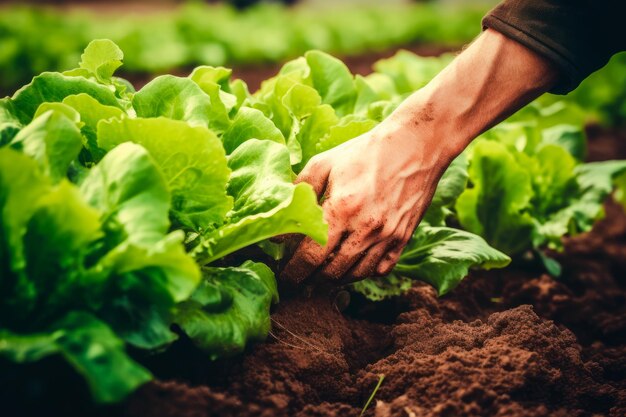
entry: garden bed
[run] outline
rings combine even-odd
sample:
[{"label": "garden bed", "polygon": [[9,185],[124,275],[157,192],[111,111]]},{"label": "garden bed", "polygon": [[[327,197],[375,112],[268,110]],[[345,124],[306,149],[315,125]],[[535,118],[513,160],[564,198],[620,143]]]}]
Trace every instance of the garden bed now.
[{"label": "garden bed", "polygon": [[[567,241],[565,253],[557,257],[564,267],[564,275],[558,280],[524,266],[491,272],[472,273],[453,293],[438,299],[432,287],[418,283],[405,297],[373,306],[353,298],[350,308],[342,314],[334,303],[335,296],[326,292],[283,300],[272,315],[273,329],[270,339],[238,360],[209,365],[180,351],[170,353],[171,363],[161,369],[163,378],[144,387],[129,400],[123,413],[128,416],[358,416],[382,374],[386,376],[367,415],[386,416],[488,416],[598,415],[621,416],[626,412],[626,283],[622,272],[626,271],[626,216],[620,206],[607,202],[606,217],[589,233]],[[625,157],[622,135],[594,127],[590,130],[590,159],[597,159],[608,153],[613,157]]]},{"label": "garden bed", "polygon": [[[626,411],[626,290],[623,275],[626,265],[626,216],[619,205],[608,201],[605,218],[591,232],[566,241],[564,254],[551,254],[564,268],[559,280],[546,275],[542,266],[518,259],[506,270],[471,273],[457,289],[439,299],[432,287],[417,282],[407,295],[378,303],[368,302],[355,293],[344,311],[347,293],[333,288],[304,288],[297,294],[280,291],[282,300],[272,311],[272,330],[266,342],[250,346],[243,355],[212,362],[181,333],[181,339],[159,354],[128,346],[129,354],[153,373],[156,379],[144,385],[121,405],[94,409],[84,380],[67,366],[60,354],[31,364],[6,364],[0,401],[9,415],[71,415],[178,416],[358,416],[369,397],[376,397],[364,415],[377,416],[487,416],[595,415],[622,416]],[[593,126],[589,128],[589,160],[626,159],[626,139],[623,132]],[[357,73],[381,56],[377,55],[349,63]],[[108,360],[102,356],[93,360],[94,366],[103,366],[96,359]]]}]

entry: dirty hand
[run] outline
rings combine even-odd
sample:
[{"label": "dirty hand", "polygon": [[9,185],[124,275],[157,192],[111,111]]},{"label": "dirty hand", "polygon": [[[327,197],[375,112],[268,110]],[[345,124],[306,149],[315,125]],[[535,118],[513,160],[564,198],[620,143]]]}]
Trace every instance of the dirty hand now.
[{"label": "dirty hand", "polygon": [[303,282],[314,275],[319,278],[347,282],[375,276],[388,274],[394,266],[431,200],[438,181],[447,165],[448,158],[442,157],[440,144],[429,140],[423,140],[421,132],[425,129],[415,129],[415,124],[422,122],[425,128],[433,119],[428,115],[428,109],[423,109],[422,121],[414,122],[411,130],[402,124],[383,123],[372,131],[316,156],[310,161],[295,181],[311,183],[322,204],[325,217],[329,224],[329,236],[327,244],[322,247],[309,238],[303,240],[283,271],[282,278],[295,283]]},{"label": "dirty hand", "polygon": [[495,31],[487,29],[445,69],[424,87],[406,99],[388,118],[372,131],[315,157],[310,161],[297,179],[311,184],[320,198],[329,227],[329,241],[323,248],[308,238],[302,241],[281,275],[283,279],[296,283],[302,282],[313,276],[344,282],[389,273],[429,204],[439,179],[446,167],[475,137],[552,87],[558,78],[559,72],[549,60]]}]

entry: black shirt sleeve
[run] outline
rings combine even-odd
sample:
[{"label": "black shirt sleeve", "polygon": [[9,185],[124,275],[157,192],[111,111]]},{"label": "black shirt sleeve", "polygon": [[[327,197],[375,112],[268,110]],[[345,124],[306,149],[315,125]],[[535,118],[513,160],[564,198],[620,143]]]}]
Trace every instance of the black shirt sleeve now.
[{"label": "black shirt sleeve", "polygon": [[557,86],[553,89],[553,93],[564,94],[576,88],[584,78],[605,65],[613,54],[626,49],[626,0],[505,0],[488,13],[483,20],[483,28],[491,28],[520,43],[551,60],[560,68],[562,76]]}]

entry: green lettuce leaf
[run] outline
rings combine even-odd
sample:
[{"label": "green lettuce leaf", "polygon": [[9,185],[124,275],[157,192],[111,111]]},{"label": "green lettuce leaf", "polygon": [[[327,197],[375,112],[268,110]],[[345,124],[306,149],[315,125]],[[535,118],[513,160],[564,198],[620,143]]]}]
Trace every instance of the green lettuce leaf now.
[{"label": "green lettuce leaf", "polygon": [[355,105],[355,114],[367,114],[369,108],[373,103],[384,100],[391,100],[398,95],[393,82],[389,76],[377,73],[373,73],[365,77],[357,75],[355,79],[355,84],[357,91],[357,97]]},{"label": "green lettuce leaf", "polygon": [[[280,131],[284,137],[290,151],[290,159],[293,166],[302,160],[302,151],[300,143],[296,138],[301,126],[301,122],[296,115],[287,105],[289,103],[296,103],[298,100],[284,100],[292,88],[303,85],[298,79],[291,74],[287,75],[280,75],[265,82],[260,89],[250,101],[252,107],[261,111],[271,120]],[[310,87],[307,91],[317,97],[319,97],[319,93]],[[293,110],[298,111],[299,106]],[[300,94],[304,91],[300,89]]]},{"label": "green lettuce leaf", "polygon": [[[281,99],[283,103],[298,120],[301,120],[309,116],[313,110],[322,104],[322,98],[317,90],[307,85],[295,83],[289,87]],[[290,77],[285,79],[290,80]]]},{"label": "green lettuce leaf", "polygon": [[90,42],[81,56],[80,68],[87,70],[96,77],[98,81],[105,83],[109,82],[117,69],[121,66],[124,55],[121,49],[113,42],[107,39],[98,39]]},{"label": "green lettuce leaf", "polygon": [[345,64],[336,58],[333,57],[320,51],[310,51],[305,54],[306,63],[310,69],[310,76],[313,87],[318,91],[323,103],[331,105],[339,115],[346,115],[353,111],[357,94],[353,76]]},{"label": "green lettuce leaf", "polygon": [[291,163],[301,170],[309,159],[315,154],[331,148],[371,129],[377,122],[352,115],[357,97],[357,89],[354,78],[346,66],[335,58],[319,51],[310,51],[303,57],[289,62],[283,66],[277,76],[265,82],[250,101],[253,107],[263,112],[281,131],[291,153]]},{"label": "green lettuce leaf", "polygon": [[389,76],[393,81],[396,91],[401,94],[407,93],[411,93],[423,87],[439,73],[455,57],[451,54],[447,54],[440,57],[421,57],[402,49],[390,58],[377,61],[374,65],[375,72]]},{"label": "green lettuce leaf", "polygon": [[291,198],[283,202],[268,212],[251,215],[244,218],[236,223],[226,225],[205,236],[201,245],[194,249],[193,253],[198,263],[207,264],[239,249],[272,237],[285,234],[306,234],[321,244],[325,244],[327,237],[327,225],[323,220],[321,208],[317,206],[317,199],[311,187],[307,184],[298,184],[294,189]]},{"label": "green lettuce leaf", "polygon": [[[42,166],[44,173],[56,183],[67,176],[69,166],[76,158],[83,147],[82,137],[76,121],[67,117],[67,113],[63,110],[56,108],[49,110],[44,110],[51,107],[45,104],[40,106],[44,111],[16,135],[11,142],[11,146],[20,150],[34,159]],[[63,107],[61,103],[53,103]],[[70,111],[74,110],[66,106]]]},{"label": "green lettuce leaf", "polygon": [[295,166],[296,171],[301,171],[310,159],[319,152],[318,147],[320,140],[328,135],[331,128],[339,123],[339,118],[336,114],[333,108],[329,105],[324,104],[317,107],[313,110],[310,116],[305,119],[297,135],[297,140],[301,147],[301,162]]},{"label": "green lettuce leaf", "polygon": [[25,274],[26,258],[23,239],[27,229],[28,222],[38,206],[39,201],[51,187],[50,180],[42,174],[38,165],[34,160],[20,153],[9,148],[1,148],[0,153],[0,290],[3,295],[3,302],[0,302],[0,326],[6,325],[10,310],[31,304],[35,296],[34,292]]},{"label": "green lettuce leaf", "polygon": [[483,237],[490,245],[510,255],[516,254],[531,247],[534,223],[528,211],[533,193],[530,176],[524,167],[520,166],[513,155],[505,146],[493,141],[479,141],[473,146],[469,170],[469,176],[472,186],[466,189],[459,197],[455,206],[459,221],[464,229]]},{"label": "green lettuce leaf", "polygon": [[539,227],[536,239],[536,246],[547,241],[550,247],[554,249],[562,249],[561,239],[565,234],[573,235],[591,230],[595,222],[603,216],[603,206],[604,202],[614,189],[614,181],[626,172],[626,161],[606,161],[582,164],[574,167],[574,174],[577,186],[576,190],[568,195],[567,203],[559,210],[552,213]]},{"label": "green lettuce leaf", "polygon": [[14,114],[13,105],[9,98],[0,99],[0,147],[8,144],[21,128],[21,124],[18,118]]},{"label": "green lettuce leaf", "polygon": [[217,132],[222,132],[228,128],[231,122],[229,114],[237,104],[237,97],[230,93],[230,86],[229,81],[232,70],[221,67],[200,66],[194,69],[189,78],[197,84],[210,98],[211,102],[210,113],[211,127]]},{"label": "green lettuce leaf", "polygon": [[62,102],[65,97],[77,94],[85,93],[104,105],[122,108],[115,95],[109,88],[94,81],[78,76],[67,76],[57,73],[45,72],[40,75],[33,78],[32,82],[18,90],[12,98],[13,107],[15,110],[15,115],[22,124],[28,124],[32,119],[36,111],[41,104],[47,102]]},{"label": "green lettuce leaf", "polygon": [[56,341],[61,353],[76,370],[86,378],[95,400],[101,403],[117,403],[126,397],[140,386],[152,379],[150,372],[129,358],[124,351],[124,343],[103,323],[87,314],[77,312],[70,314],[55,326],[61,331]]},{"label": "green lettuce leaf", "polygon": [[371,301],[380,301],[397,296],[399,296],[403,294],[411,288],[413,281],[409,278],[392,273],[383,277],[369,278],[350,284],[350,289],[364,296]]},{"label": "green lettuce leaf", "polygon": [[173,320],[190,338],[197,347],[209,353],[212,359],[233,355],[241,352],[249,342],[264,340],[271,327],[269,309],[272,303],[278,301],[278,294],[273,272],[264,264],[247,261],[238,267],[220,268],[205,268],[203,281],[191,297],[178,305],[173,315]]},{"label": "green lettuce leaf", "polygon": [[234,197],[234,208],[228,215],[228,222],[223,226],[204,236],[201,245],[195,248],[194,253],[199,264],[207,264],[241,248],[281,234],[294,233],[306,234],[323,245],[327,237],[327,225],[323,219],[323,212],[317,204],[317,197],[310,186],[304,183],[293,186],[288,149],[283,145],[269,141],[249,140],[237,148],[229,158],[229,166],[232,170],[231,179],[228,186],[229,194]]},{"label": "green lettuce leaf", "polygon": [[522,162],[531,174],[531,182],[533,190],[533,196],[531,200],[533,216],[541,220],[547,218],[550,214],[567,205],[572,195],[576,193],[576,186],[575,169],[577,162],[574,157],[561,146],[550,144],[540,148],[536,154]]},{"label": "green lettuce leaf", "polygon": [[103,105],[95,99],[87,94],[82,93],[75,95],[70,95],[63,99],[63,104],[69,106],[75,110],[80,114],[80,119],[83,124],[81,127],[81,132],[85,138],[84,145],[86,154],[83,155],[82,162],[86,165],[100,161],[106,152],[98,146],[97,139],[97,125],[100,120],[106,120],[114,118],[120,118],[127,113],[118,107]]},{"label": "green lettuce leaf", "polygon": [[178,77],[170,75],[166,75],[155,78],[134,95],[132,103],[138,117],[149,118],[165,117],[176,120],[185,121],[191,125],[208,127],[211,122],[210,114],[212,106],[211,98],[191,79]]},{"label": "green lettuce leaf", "polygon": [[232,172],[229,181],[227,191],[234,199],[234,207],[228,214],[228,221],[234,223],[248,216],[269,211],[291,197],[294,191],[293,178],[287,147],[268,141],[261,141],[254,139],[246,142],[229,156],[228,165]]},{"label": "green lettuce leaf", "polygon": [[283,144],[285,143],[285,139],[279,129],[274,125],[272,121],[268,118],[259,110],[243,106],[239,109],[231,124],[222,136],[223,145],[227,153],[231,153],[241,144],[250,139],[259,139],[268,140]]},{"label": "green lettuce leaf", "polygon": [[[119,238],[121,244],[103,258],[100,264],[116,264],[130,270],[129,266],[136,270],[143,260],[131,247],[136,246],[143,247],[146,256],[150,254],[151,266],[160,265],[167,282],[168,291],[177,302],[183,299],[193,290],[198,280],[197,269],[190,258],[186,256],[182,250],[182,245],[178,245],[178,250],[159,251],[172,247],[171,242],[182,241],[182,235],[176,232],[165,236],[169,228],[168,213],[170,202],[170,197],[165,179],[154,161],[145,149],[137,145],[125,143],[108,153],[100,163],[92,169],[81,185],[81,193],[89,204],[101,211],[106,231]],[[138,258],[132,260],[129,251]],[[117,272],[124,272],[118,268]]]},{"label": "green lettuce leaf", "polygon": [[584,130],[580,127],[566,124],[561,124],[542,130],[542,144],[549,145],[557,145],[563,148],[578,161],[584,161],[587,153],[587,143]]},{"label": "green lettuce leaf", "polygon": [[0,267],[2,271],[0,286],[5,295],[0,302],[0,355],[17,362],[35,361],[51,354],[61,354],[85,378],[97,402],[118,402],[152,376],[125,355],[124,341],[142,348],[154,348],[170,342],[177,336],[169,330],[170,309],[192,293],[201,277],[194,261],[184,252],[181,231],[167,235],[170,197],[164,177],[146,150],[135,144],[123,144],[111,151],[89,173],[79,188],[64,179],[53,186],[34,160],[9,148],[0,149]]},{"label": "green lettuce leaf", "polygon": [[99,315],[112,325],[115,331],[131,344],[144,348],[152,348],[172,342],[176,337],[169,329],[167,322],[169,307],[189,296],[199,282],[198,268],[190,257],[185,254],[182,244],[183,235],[178,231],[166,236],[169,226],[168,215],[170,197],[165,179],[154,161],[145,149],[138,145],[125,143],[110,151],[97,166],[91,170],[81,185],[81,191],[87,201],[102,213],[103,227],[106,232],[105,247],[108,251],[91,270],[98,273],[117,276],[115,286],[108,285],[103,291],[111,291],[111,295],[100,302]]},{"label": "green lettuce leaf", "polygon": [[577,176],[577,180],[584,195],[592,196],[602,200],[608,196],[614,189],[614,180],[626,171],[626,161],[616,160],[586,163],[577,166],[575,170]]},{"label": "green lettuce leaf", "polygon": [[98,125],[98,143],[101,148],[108,150],[125,141],[132,141],[145,147],[164,173],[172,198],[171,212],[175,223],[196,231],[210,230],[217,224],[221,224],[226,214],[232,207],[232,200],[226,193],[226,185],[230,172],[223,147],[219,139],[207,128],[199,126],[194,127],[182,121],[160,118],[151,119],[116,119],[100,121]]},{"label": "green lettuce leaf", "polygon": [[452,209],[458,198],[462,194],[466,187],[469,177],[467,155],[463,153],[453,160],[453,161],[444,173],[439,182],[431,203],[426,212],[422,220],[422,224],[428,224],[432,226],[445,226],[445,218],[452,213]]},{"label": "green lettuce leaf", "polygon": [[535,247],[547,242],[550,248],[559,250],[563,248],[562,237],[566,235],[573,235],[589,231],[597,220],[603,216],[604,212],[603,206],[604,202],[614,189],[614,183],[626,170],[626,161],[605,161],[603,162],[594,162],[578,165],[573,170],[573,176],[575,180],[575,188],[566,194],[559,195],[560,199],[566,199],[561,208],[550,213],[539,226],[535,240]]},{"label": "green lettuce leaf", "polygon": [[463,278],[467,275],[470,268],[479,268],[483,269],[502,268],[508,265],[511,260],[507,255],[491,247],[479,236],[463,231],[451,228],[441,227],[420,226],[410,240],[393,272],[400,277],[407,277],[424,281],[435,287],[439,295],[443,295],[456,287]]},{"label": "green lettuce leaf", "polygon": [[236,79],[229,83],[230,91],[236,98],[236,102],[234,110],[238,110],[246,101],[250,99],[251,96],[247,85],[244,81],[240,79]]},{"label": "green lettuce leaf", "polygon": [[347,141],[363,134],[369,131],[378,124],[377,122],[367,119],[362,119],[351,116],[347,116],[339,121],[337,125],[330,127],[328,134],[320,139],[316,146],[316,152],[320,153],[333,148]]},{"label": "green lettuce leaf", "polygon": [[[89,284],[83,281],[85,268],[84,263],[93,244],[104,235],[101,230],[100,213],[86,203],[75,186],[66,181],[62,181],[39,199],[37,207],[29,220],[23,239],[25,259],[24,271],[27,276],[32,300],[19,308],[22,320],[30,326],[43,326],[60,317],[72,306],[80,308],[86,300],[80,299],[81,286]],[[13,316],[14,323],[20,322],[17,316]]]}]

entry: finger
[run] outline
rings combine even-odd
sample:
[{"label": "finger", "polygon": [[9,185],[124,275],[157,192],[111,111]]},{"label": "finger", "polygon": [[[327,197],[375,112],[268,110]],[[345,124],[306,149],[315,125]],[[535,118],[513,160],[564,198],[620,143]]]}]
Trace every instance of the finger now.
[{"label": "finger", "polygon": [[330,169],[324,164],[311,160],[299,174],[294,182],[296,184],[303,182],[310,184],[313,188],[319,200],[323,196],[326,190],[330,173]]},{"label": "finger", "polygon": [[405,245],[402,245],[393,249],[392,249],[384,254],[377,267],[375,271],[377,276],[384,276],[389,274],[397,264],[399,260]]},{"label": "finger", "polygon": [[412,220],[407,228],[406,228],[403,236],[392,241],[387,251],[379,263],[375,271],[377,276],[384,276],[390,274],[398,262],[404,249],[413,235],[419,221],[419,218]]},{"label": "finger", "polygon": [[323,263],[332,251],[336,248],[340,241],[341,234],[330,229],[327,244],[323,247],[308,237],[302,240],[295,252],[285,267],[280,276],[281,279],[294,284],[298,284],[308,279]]},{"label": "finger", "polygon": [[319,275],[324,279],[336,281],[340,279],[357,263],[366,255],[367,244],[364,244],[362,234],[351,233],[341,244],[335,252],[330,254],[326,265],[320,270]]},{"label": "finger", "polygon": [[346,279],[351,282],[356,281],[377,275],[376,271],[378,266],[388,252],[391,244],[387,240],[374,245],[368,250],[366,255],[356,264],[352,268],[346,275]]}]

